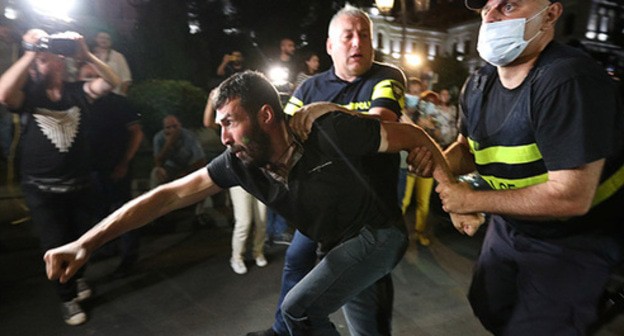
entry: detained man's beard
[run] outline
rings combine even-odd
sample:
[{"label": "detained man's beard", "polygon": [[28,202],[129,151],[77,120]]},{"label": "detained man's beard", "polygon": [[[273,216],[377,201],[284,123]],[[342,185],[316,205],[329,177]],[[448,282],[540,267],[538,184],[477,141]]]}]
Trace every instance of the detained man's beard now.
[{"label": "detained man's beard", "polygon": [[239,145],[231,145],[231,152],[237,153],[237,157],[247,166],[264,167],[268,164],[271,156],[271,152],[270,141],[268,135],[258,130],[257,130],[244,139],[245,143],[244,147]]}]

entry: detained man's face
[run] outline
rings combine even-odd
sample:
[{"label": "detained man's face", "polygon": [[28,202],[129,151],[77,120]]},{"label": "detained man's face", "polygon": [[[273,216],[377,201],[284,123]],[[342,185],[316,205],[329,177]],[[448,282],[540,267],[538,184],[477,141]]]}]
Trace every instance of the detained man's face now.
[{"label": "detained man's face", "polygon": [[257,121],[246,112],[240,104],[240,99],[236,98],[227,102],[224,106],[217,110],[217,120],[221,127],[221,137],[222,143],[226,146],[247,166],[263,167],[268,164],[272,153],[269,137],[260,127]]}]

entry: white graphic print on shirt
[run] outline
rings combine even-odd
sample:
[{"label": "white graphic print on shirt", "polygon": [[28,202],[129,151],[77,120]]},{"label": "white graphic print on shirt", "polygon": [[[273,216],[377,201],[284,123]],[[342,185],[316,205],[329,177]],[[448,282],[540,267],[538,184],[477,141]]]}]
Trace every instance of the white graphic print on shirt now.
[{"label": "white graphic print on shirt", "polygon": [[80,123],[80,108],[75,106],[65,111],[58,111],[41,108],[37,108],[34,117],[39,127],[43,133],[55,146],[61,152],[68,152],[78,133],[78,127]]}]

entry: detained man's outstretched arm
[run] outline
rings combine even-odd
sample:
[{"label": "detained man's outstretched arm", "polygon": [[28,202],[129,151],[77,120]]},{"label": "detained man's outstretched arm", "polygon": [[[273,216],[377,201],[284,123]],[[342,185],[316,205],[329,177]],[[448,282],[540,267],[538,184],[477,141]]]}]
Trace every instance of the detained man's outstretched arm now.
[{"label": "detained man's outstretched arm", "polygon": [[[430,136],[421,128],[414,125],[403,123],[382,123],[381,133],[380,152],[397,152],[401,150],[409,151],[414,148],[421,147],[427,150],[432,157],[433,165],[433,177],[440,183],[451,185],[457,183],[450,169],[445,157],[440,148]],[[484,220],[483,216],[476,214],[463,214],[449,213],[454,226],[457,230],[470,236],[474,235]]]},{"label": "detained man's outstretched arm", "polygon": [[85,264],[90,256],[98,247],[128,231],[144,226],[157,218],[174,210],[194,204],[213,194],[218,193],[221,189],[211,179],[206,168],[201,168],[193,173],[164,185],[158,187],[130,201],[96,225],[77,240],[60,247],[47,251],[44,256],[47,275],[50,280],[59,279],[63,283],[73,276],[77,270]]}]

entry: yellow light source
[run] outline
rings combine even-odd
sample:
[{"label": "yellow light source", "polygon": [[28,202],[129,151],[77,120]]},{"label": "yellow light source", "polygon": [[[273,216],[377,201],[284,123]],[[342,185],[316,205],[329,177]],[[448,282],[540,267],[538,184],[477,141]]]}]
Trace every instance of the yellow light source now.
[{"label": "yellow light source", "polygon": [[406,64],[411,67],[415,68],[421,65],[422,63],[422,59],[419,55],[415,54],[409,54],[405,55]]},{"label": "yellow light source", "polygon": [[383,13],[389,13],[392,9],[394,5],[394,0],[375,0],[376,7]]}]

